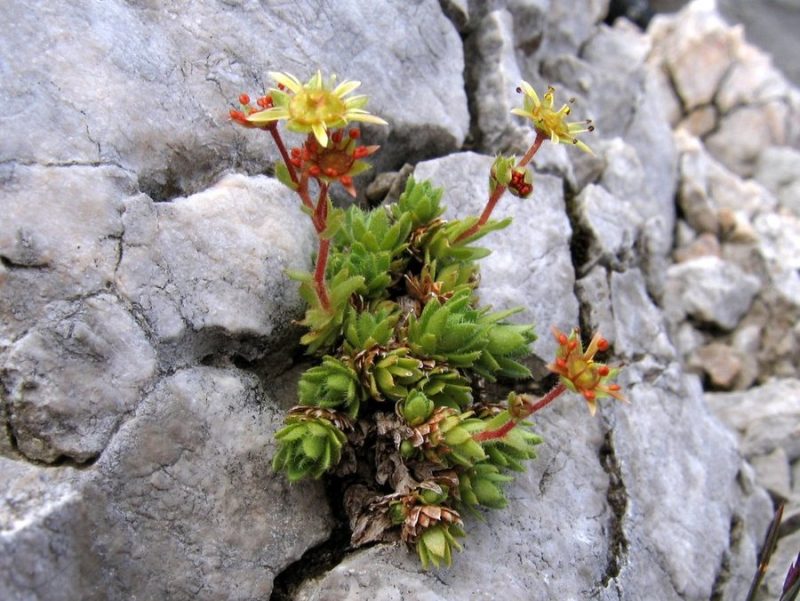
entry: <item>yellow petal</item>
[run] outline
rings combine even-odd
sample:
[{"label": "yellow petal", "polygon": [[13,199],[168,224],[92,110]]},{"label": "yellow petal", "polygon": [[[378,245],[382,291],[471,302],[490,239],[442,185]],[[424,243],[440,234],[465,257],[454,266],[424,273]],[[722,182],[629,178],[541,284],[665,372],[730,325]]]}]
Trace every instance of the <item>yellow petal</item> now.
[{"label": "yellow petal", "polygon": [[333,94],[341,98],[342,97],[350,93],[359,87],[360,87],[361,83],[360,81],[345,81],[340,84],[334,89]]},{"label": "yellow petal", "polygon": [[266,123],[282,119],[285,119],[289,117],[288,109],[281,107],[274,107],[269,109],[251,114],[247,117],[247,121],[254,123]]},{"label": "yellow petal", "polygon": [[316,123],[312,125],[312,130],[315,137],[321,146],[327,147],[328,143],[328,139],[327,130],[324,124]]},{"label": "yellow petal", "polygon": [[377,116],[364,112],[347,111],[346,116],[349,120],[375,124],[382,125],[388,125],[388,122]]},{"label": "yellow petal", "polygon": [[530,97],[533,101],[536,106],[540,105],[540,101],[539,97],[531,85],[527,81],[521,81],[520,86],[526,95]]},{"label": "yellow petal", "polygon": [[302,83],[293,76],[287,73],[277,72],[269,72],[270,77],[277,83],[283,85],[294,93],[298,93],[302,88]]}]

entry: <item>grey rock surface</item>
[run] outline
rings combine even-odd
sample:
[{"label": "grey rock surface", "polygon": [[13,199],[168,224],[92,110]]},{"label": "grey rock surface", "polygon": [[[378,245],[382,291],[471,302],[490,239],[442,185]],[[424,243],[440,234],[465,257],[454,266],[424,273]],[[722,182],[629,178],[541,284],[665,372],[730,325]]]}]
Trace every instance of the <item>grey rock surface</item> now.
[{"label": "grey rock surface", "polygon": [[664,300],[665,310],[670,319],[676,322],[688,316],[703,323],[711,324],[729,330],[734,328],[749,308],[754,297],[760,288],[760,281],[755,277],[746,273],[734,264],[712,256],[706,256],[672,266],[668,269]]},{"label": "grey rock surface", "polygon": [[[496,217],[513,216],[514,225],[481,241],[494,252],[482,265],[482,300],[498,309],[523,306],[516,320],[536,323],[538,358],[549,361],[554,346],[548,327],[600,329],[614,343],[610,363],[625,363],[622,379],[629,405],[601,402],[600,417],[589,420],[583,400],[571,396],[536,416],[545,441],[538,460],[508,489],[510,508],[467,523],[469,535],[453,569],[423,573],[415,556],[399,545],[379,545],[345,556],[341,563],[300,586],[296,599],[563,599],[640,600],[643,590],[657,599],[735,601],[744,597],[772,507],[758,480],[783,495],[786,480],[765,481],[765,464],[780,473],[784,454],[797,488],[800,352],[800,239],[792,167],[800,137],[798,96],[762,54],[704,4],[656,24],[647,36],[625,22],[603,26],[608,0],[542,0],[277,3],[246,0],[186,6],[148,0],[77,1],[68,6],[2,4],[0,99],[6,109],[0,153],[0,569],[0,600],[270,599],[278,574],[297,585],[304,577],[292,563],[329,537],[336,520],[320,482],[291,485],[270,470],[274,433],[294,400],[302,365],[291,365],[301,300],[284,270],[309,268],[314,236],[289,192],[262,174],[277,157],[267,137],[231,126],[226,111],[242,90],[255,95],[271,85],[266,72],[283,69],[306,79],[317,69],[363,80],[371,111],[389,120],[389,128],[364,127],[365,140],[382,144],[375,173],[417,162],[415,176],[446,187],[447,218],[477,213],[485,202],[491,153],[524,151],[531,128],[510,114],[519,78],[558,88],[557,103],[576,96],[575,119],[595,118],[594,156],[548,142],[537,156],[534,196],[525,201],[505,196]],[[732,388],[782,378],[746,392],[710,394],[679,363],[707,348],[730,349],[743,361]],[[701,273],[701,305],[727,333],[697,329],[686,318],[703,312],[680,305],[698,293],[695,286],[675,292],[675,282],[708,258],[714,265]],[[690,254],[671,268],[676,232]],[[739,433],[737,441],[708,410],[708,403]],[[757,461],[758,474],[740,460],[738,448]],[[692,69],[707,54],[708,70]]]},{"label": "grey rock surface", "polygon": [[739,434],[743,453],[748,457],[768,454],[779,448],[783,449],[791,462],[800,459],[800,380],[787,378],[773,380],[743,392],[715,393],[706,393],[706,399],[710,406],[721,419]]},{"label": "grey rock surface", "polygon": [[[67,10],[43,6],[34,11],[17,4],[4,4],[0,10],[7,27],[0,44],[7,70],[0,96],[9,116],[0,145],[0,162],[57,165],[117,165],[136,174],[140,190],[159,200],[199,191],[232,167],[260,173],[265,157],[277,157],[265,136],[253,136],[228,124],[227,109],[242,91],[259,92],[272,85],[267,71],[289,71],[307,80],[317,68],[349,78],[364,77],[364,92],[372,96],[372,108],[391,123],[393,159],[456,149],[466,136],[469,121],[463,84],[463,55],[458,33],[433,0],[385,4],[354,2],[320,5],[243,2],[202,4],[182,7],[155,2],[115,0],[98,4],[90,1],[73,2]],[[36,115],[41,126],[31,128],[25,115]],[[398,102],[398,87],[414,102]]]},{"label": "grey rock surface", "polygon": [[139,308],[155,338],[169,351],[161,360],[168,365],[200,359],[217,351],[223,339],[225,349],[251,359],[274,347],[292,333],[291,321],[302,316],[301,301],[296,287],[287,274],[287,270],[311,270],[310,257],[315,246],[312,227],[295,200],[280,183],[270,178],[229,175],[203,192],[168,203],[155,203],[143,194],[126,200],[122,256],[115,275],[119,291]]},{"label": "grey rock surface", "polygon": [[10,577],[0,580],[0,597],[11,601],[35,599],[62,600],[151,599],[268,599],[275,575],[310,547],[328,537],[332,521],[318,482],[291,486],[267,467],[273,450],[272,436],[284,418],[275,401],[264,393],[257,379],[237,369],[198,368],[183,370],[161,381],[126,423],[91,470],[64,468],[43,469],[2,457],[2,521],[0,525],[0,564]]},{"label": "grey rock surface", "polygon": [[29,459],[48,462],[67,457],[81,463],[99,455],[122,420],[135,409],[145,389],[150,386],[156,374],[156,355],[142,329],[123,304],[114,296],[101,294],[81,301],[52,303],[47,309],[47,317],[11,346],[2,368],[9,414],[9,426],[19,451]]}]

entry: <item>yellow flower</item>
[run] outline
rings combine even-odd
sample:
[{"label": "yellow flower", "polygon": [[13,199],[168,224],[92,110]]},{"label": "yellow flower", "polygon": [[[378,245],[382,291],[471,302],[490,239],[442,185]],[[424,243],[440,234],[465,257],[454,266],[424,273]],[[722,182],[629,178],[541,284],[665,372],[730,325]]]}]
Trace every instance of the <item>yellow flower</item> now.
[{"label": "yellow flower", "polygon": [[345,126],[349,121],[358,121],[386,125],[386,121],[363,110],[368,96],[360,95],[345,97],[360,86],[360,82],[348,80],[336,85],[335,75],[326,84],[319,70],[306,84],[301,83],[298,79],[288,73],[271,72],[270,76],[277,82],[279,88],[270,90],[273,107],[248,116],[247,121],[254,123],[266,123],[285,119],[289,130],[301,133],[312,133],[323,148],[328,145],[328,130]]},{"label": "yellow flower", "polygon": [[576,138],[577,134],[594,131],[590,120],[567,123],[566,118],[570,113],[570,106],[566,103],[557,111],[553,109],[555,89],[551,86],[544,95],[543,101],[528,82],[522,81],[518,90],[525,93],[523,108],[514,108],[511,113],[530,119],[533,123],[536,130],[542,134],[549,137],[552,142],[556,143],[560,142],[575,145],[580,149],[591,154],[591,150],[587,145]]}]

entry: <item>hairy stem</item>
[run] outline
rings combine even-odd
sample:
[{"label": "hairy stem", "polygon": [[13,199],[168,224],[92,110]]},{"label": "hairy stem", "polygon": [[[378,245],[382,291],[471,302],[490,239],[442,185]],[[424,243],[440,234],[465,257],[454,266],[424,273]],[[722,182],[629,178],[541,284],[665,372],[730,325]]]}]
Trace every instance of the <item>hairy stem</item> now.
[{"label": "hairy stem", "polygon": [[485,442],[502,438],[515,427],[518,423],[549,404],[566,391],[566,387],[562,384],[558,384],[539,400],[534,405],[526,401],[523,411],[524,415],[517,419],[511,419],[500,428],[496,430],[480,432],[473,436],[473,439],[478,442]]},{"label": "hairy stem", "polygon": [[[319,246],[314,275],[315,289],[321,305],[326,311],[330,310],[330,301],[327,289],[325,278],[327,263],[330,249],[330,239],[319,237]],[[329,186],[325,183],[321,181],[317,205],[314,211],[314,217],[315,227],[319,236],[326,229],[328,213],[327,211],[328,201],[327,191]]]},{"label": "hairy stem", "polygon": [[[478,232],[488,221],[499,200],[508,187],[499,184],[494,190],[489,198],[485,207],[479,219],[476,223],[457,238],[456,243],[468,238]],[[532,145],[518,163],[516,167],[524,167],[530,162],[546,138],[546,136],[537,131],[536,137]]]}]

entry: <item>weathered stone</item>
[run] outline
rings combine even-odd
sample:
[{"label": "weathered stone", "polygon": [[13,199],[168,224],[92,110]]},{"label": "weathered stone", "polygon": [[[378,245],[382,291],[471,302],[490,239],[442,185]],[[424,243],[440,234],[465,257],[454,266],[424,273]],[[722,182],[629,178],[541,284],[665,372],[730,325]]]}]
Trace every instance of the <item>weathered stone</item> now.
[{"label": "weathered stone", "polygon": [[650,355],[663,362],[671,361],[676,358],[676,352],[665,331],[665,319],[648,294],[643,273],[637,269],[631,269],[622,273],[612,272],[610,282],[615,338],[615,353],[626,359],[634,359],[644,353]]},{"label": "weathered stone", "polygon": [[611,269],[621,269],[632,262],[632,253],[641,222],[635,214],[631,215],[630,206],[624,203],[600,186],[590,183],[576,198],[574,209],[578,228],[588,240],[586,248],[586,263],[590,266],[599,263]]},{"label": "weathered stone", "polygon": [[119,254],[122,223],[123,199],[134,190],[132,175],[114,166],[65,166],[61,167],[29,166],[12,162],[3,167],[3,175],[0,179],[3,191],[2,214],[0,221],[0,256],[4,265],[0,277],[0,339],[15,340],[35,324],[51,301],[91,294],[112,285]]},{"label": "weathered stone", "polygon": [[575,290],[580,302],[581,316],[581,322],[593,332],[600,332],[613,346],[615,342],[615,329],[611,301],[611,295],[609,283],[610,276],[607,270],[600,266],[596,266],[576,282]]},{"label": "weathered stone", "polygon": [[702,137],[712,132],[717,125],[718,119],[718,115],[717,110],[712,106],[708,105],[695,108],[679,123],[678,127],[696,136]]},{"label": "weathered stone", "polygon": [[754,455],[749,460],[756,473],[758,483],[768,491],[775,498],[784,501],[788,500],[791,494],[791,478],[789,461],[784,448],[778,447],[771,452],[763,455]]},{"label": "weathered stone", "polygon": [[[481,262],[481,286],[478,291],[481,301],[499,310],[521,306],[525,309],[511,319],[522,323],[534,323],[540,335],[533,346],[535,354],[548,362],[557,346],[550,335],[541,335],[554,325],[562,329],[570,329],[578,324],[578,303],[574,293],[575,276],[570,257],[569,240],[571,230],[566,214],[561,180],[549,175],[536,175],[533,195],[524,201],[507,195],[500,202],[493,216],[496,220],[511,216],[514,221],[507,231],[490,234],[479,243],[493,252]],[[447,190],[442,202],[448,206],[444,216],[451,219],[480,214],[488,197],[486,178],[493,158],[472,153],[457,153],[444,158],[418,164],[415,173],[416,181],[431,180],[435,186],[442,186]],[[557,299],[556,303],[544,299]]]},{"label": "weathered stone", "polygon": [[748,457],[769,454],[777,448],[782,448],[792,463],[800,457],[800,379],[776,379],[746,391],[725,393],[706,393],[705,397],[710,406],[721,419],[738,433],[744,454]]},{"label": "weathered stone", "polygon": [[720,245],[717,237],[709,233],[703,233],[690,243],[684,246],[680,246],[674,251],[673,256],[676,263],[680,263],[707,256],[711,256],[720,257]]},{"label": "weathered stone", "polygon": [[70,467],[39,468],[27,463],[0,457],[0,568],[4,576],[0,580],[0,598],[9,601],[70,601],[76,599],[98,600],[106,597],[97,594],[94,584],[99,581],[100,572],[92,546],[93,535],[86,517],[92,508],[86,504],[82,496],[82,472]]},{"label": "weathered stone", "polygon": [[664,305],[666,315],[675,323],[688,316],[705,323],[709,323],[728,330],[733,329],[748,309],[760,286],[759,279],[744,272],[736,265],[711,256],[696,259],[672,266],[667,271]]},{"label": "weathered stone", "polygon": [[122,257],[117,272],[117,286],[122,293],[140,308],[159,342],[171,351],[161,359],[172,366],[219,351],[220,340],[225,340],[225,352],[241,354],[250,359],[263,355],[266,349],[282,340],[292,331],[291,321],[302,314],[297,284],[289,279],[286,270],[310,270],[314,239],[310,220],[301,212],[298,200],[274,179],[230,175],[204,192],[169,203],[154,203],[145,196],[132,197],[126,204]]},{"label": "weathered stone", "polygon": [[156,373],[155,353],[141,328],[117,298],[106,293],[78,301],[53,303],[47,307],[46,316],[23,337],[12,345],[0,372],[7,396],[9,425],[19,451],[29,458],[49,462],[65,457],[84,463],[100,454],[125,415],[133,411]]},{"label": "weathered stone", "polygon": [[234,369],[195,368],[178,372],[163,380],[115,435],[114,440],[94,466],[81,472],[68,468],[43,469],[1,458],[0,564],[12,578],[0,581],[2,599],[94,600],[145,598],[244,600],[269,597],[275,575],[304,552],[327,537],[332,523],[320,485],[314,482],[290,486],[282,475],[273,473],[268,463],[274,448],[273,435],[283,415],[263,393],[256,379]]},{"label": "weathered stone", "polygon": [[780,204],[800,218],[800,151],[786,147],[771,147],[764,150],[759,159],[754,177],[774,194],[778,199]]},{"label": "weathered stone", "polygon": [[[242,91],[259,92],[272,84],[266,72],[288,70],[305,80],[317,69],[365,81],[363,92],[371,96],[371,110],[391,122],[392,150],[380,160],[394,162],[459,148],[467,132],[469,120],[463,82],[463,52],[459,36],[436,2],[426,1],[384,5],[351,1],[333,7],[302,3],[264,9],[256,3],[240,2],[224,7],[201,4],[160,11],[151,2],[114,0],[100,4],[82,0],[63,11],[6,4],[0,9],[7,31],[0,48],[8,68],[0,96],[9,115],[37,115],[35,120],[19,118],[10,121],[0,142],[0,161],[64,165],[113,163],[136,173],[142,190],[158,200],[196,192],[212,182],[232,166],[255,173],[277,155],[268,138],[229,125],[227,110]],[[398,102],[398,86],[414,102]],[[86,27],[87,23],[104,24],[100,27]]]},{"label": "weathered stone", "polygon": [[729,389],[733,387],[734,383],[740,375],[742,370],[742,360],[734,349],[724,344],[717,342],[713,342],[707,345],[697,349],[688,360],[689,367],[707,375],[712,388],[717,389]]}]

